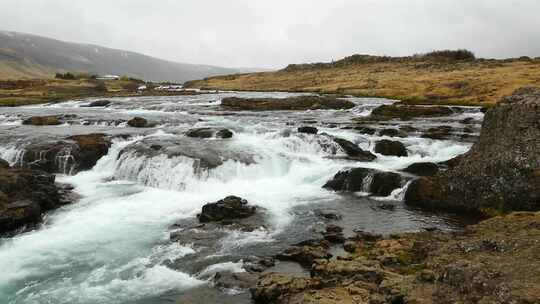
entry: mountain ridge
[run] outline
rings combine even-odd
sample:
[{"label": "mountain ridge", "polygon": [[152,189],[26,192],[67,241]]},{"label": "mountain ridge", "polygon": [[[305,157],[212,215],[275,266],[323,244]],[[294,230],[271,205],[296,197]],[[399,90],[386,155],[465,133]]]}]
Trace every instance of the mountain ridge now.
[{"label": "mountain ridge", "polygon": [[230,68],[206,65],[183,63],[162,59],[131,51],[105,47],[93,44],[69,42],[37,35],[10,31],[0,31],[0,79],[15,78],[38,78],[53,77],[55,72],[83,72],[99,74],[108,74],[125,75],[151,81],[168,81],[179,82],[213,76],[246,72],[242,69]]}]

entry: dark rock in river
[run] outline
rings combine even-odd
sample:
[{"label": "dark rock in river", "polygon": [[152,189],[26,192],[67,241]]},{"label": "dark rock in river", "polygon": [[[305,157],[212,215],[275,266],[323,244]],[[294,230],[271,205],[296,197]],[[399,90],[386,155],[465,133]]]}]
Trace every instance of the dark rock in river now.
[{"label": "dark rock in river", "polygon": [[398,141],[384,140],[379,140],[381,141],[377,141],[375,147],[374,151],[377,153],[388,156],[393,156],[404,157],[408,156],[408,154],[407,150],[404,145],[404,144]]},{"label": "dark rock in river", "polygon": [[256,208],[255,206],[248,206],[248,202],[241,198],[234,196],[229,196],[217,202],[213,203],[209,203],[203,206],[201,214],[198,217],[200,222],[204,223],[209,222],[215,222],[225,220],[240,219],[249,217],[255,214]]},{"label": "dark rock in river", "polygon": [[62,122],[58,116],[33,116],[23,121],[23,125],[45,126],[52,125],[58,125],[62,124]]},{"label": "dark rock in river", "polygon": [[376,129],[368,127],[358,126],[360,127],[354,127],[354,129],[358,131],[358,132],[362,134],[373,135],[376,133]]},{"label": "dark rock in river", "polygon": [[280,110],[305,110],[328,109],[348,109],[352,108],[356,105],[348,100],[314,96],[297,96],[299,97],[279,98],[246,98],[230,97],[222,99],[221,106],[226,109],[233,110],[267,111]]},{"label": "dark rock in river", "polygon": [[341,191],[356,192],[360,191],[367,192],[377,196],[386,196],[390,195],[392,191],[401,187],[402,177],[398,173],[378,171],[374,169],[360,168],[355,168],[339,172],[329,181],[322,187],[324,188],[336,191]]},{"label": "dark rock in river", "polygon": [[430,128],[422,134],[422,138],[436,139],[439,140],[448,139],[452,134],[451,135],[452,131],[453,130],[451,126],[437,126],[439,127]]},{"label": "dark rock in river", "polygon": [[419,162],[421,163],[416,163],[412,164],[403,170],[405,172],[413,174],[419,176],[432,176],[438,173],[439,169],[438,165],[434,163],[426,162]]},{"label": "dark rock in river", "polygon": [[403,105],[393,104],[395,105],[383,105],[377,108],[372,111],[371,118],[384,119],[393,119],[410,120],[415,118],[428,117],[433,117],[448,116],[454,113],[449,107],[441,106],[425,106]]},{"label": "dark rock in river", "polygon": [[406,137],[407,135],[399,130],[397,129],[384,129],[379,132],[379,136],[397,137]]},{"label": "dark rock in river", "polygon": [[102,157],[107,154],[111,143],[105,134],[88,134],[84,135],[77,135],[69,137],[65,140],[60,141],[32,144],[26,147],[22,161],[23,167],[40,170],[51,173],[59,173],[74,174],[78,172],[91,169],[97,162]]},{"label": "dark rock in river", "polygon": [[108,106],[111,102],[112,101],[106,100],[96,100],[98,101],[94,101],[84,107],[104,107]]},{"label": "dark rock in river", "polygon": [[221,289],[225,289],[246,290],[251,288],[255,286],[257,282],[258,276],[252,273],[247,272],[235,273],[228,272],[224,271],[225,272],[220,272],[216,273],[212,279],[215,286]]},{"label": "dark rock in river", "polygon": [[191,129],[187,131],[186,136],[196,138],[220,138],[224,139],[233,137],[233,132],[227,129],[205,128],[198,128],[194,129]]},{"label": "dark rock in river", "polygon": [[300,133],[311,134],[316,134],[318,133],[318,129],[316,127],[306,126],[302,126],[304,127],[300,127],[296,130]]},{"label": "dark rock in river", "polygon": [[56,185],[54,176],[40,171],[21,169],[10,169],[0,168],[0,233],[8,232],[24,226],[38,223],[41,219],[41,214],[46,211],[57,208],[66,203],[62,198]]},{"label": "dark rock in river", "polygon": [[333,139],[335,143],[337,143],[345,152],[348,156],[355,159],[355,160],[362,161],[372,161],[376,159],[376,156],[372,153],[368,151],[365,151],[360,148],[355,144],[347,140],[339,138],[333,138]]},{"label": "dark rock in river", "polygon": [[405,196],[405,202],[410,205],[434,209],[444,209],[465,212],[479,212],[488,215],[515,210],[540,210],[540,88],[524,88],[516,91],[513,95],[504,98],[495,106],[487,111],[479,140],[468,153],[461,156],[448,170],[428,178],[420,178],[411,184]]},{"label": "dark rock in river", "polygon": [[157,125],[154,123],[152,123],[145,119],[146,118],[139,117],[135,117],[128,121],[127,123],[130,127],[139,128],[149,128],[154,127]]}]

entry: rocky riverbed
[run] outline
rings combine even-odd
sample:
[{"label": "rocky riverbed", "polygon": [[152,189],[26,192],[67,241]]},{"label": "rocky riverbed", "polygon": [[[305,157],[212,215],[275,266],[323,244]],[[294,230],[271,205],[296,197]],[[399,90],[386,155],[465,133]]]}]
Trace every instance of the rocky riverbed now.
[{"label": "rocky riverbed", "polygon": [[[334,304],[351,297],[349,281],[354,278],[344,274],[329,284],[343,261],[358,262],[362,252],[370,256],[366,261],[376,269],[362,285],[355,287],[363,304],[372,295],[384,301],[407,296],[379,286],[388,275],[393,280],[416,278],[417,261],[410,257],[415,239],[446,239],[445,231],[459,234],[467,224],[476,222],[477,218],[418,209],[403,203],[408,187],[417,177],[434,178],[454,167],[456,157],[469,151],[478,138],[484,114],[482,109],[473,107],[422,107],[396,111],[407,114],[402,117],[392,116],[393,100],[361,98],[305,98],[302,94],[225,92],[187,96],[116,98],[96,104],[94,98],[49,105],[0,109],[0,158],[5,160],[2,177],[16,171],[36,176],[50,176],[48,185],[60,192],[67,183],[80,198],[34,212],[31,220],[3,227],[4,236],[0,244],[0,266],[7,274],[0,279],[0,297],[11,303],[53,302],[60,303],[250,303],[252,298],[259,302],[304,299],[314,302],[333,294]],[[405,257],[388,250],[397,257],[388,265],[373,252],[385,241],[403,238]],[[21,201],[10,188],[3,191],[0,215],[6,219]],[[276,297],[275,280],[286,282],[282,298]],[[282,107],[291,96],[301,109]],[[256,108],[243,108],[253,97],[258,99]],[[438,231],[417,235],[402,234],[419,231]],[[30,196],[26,201],[38,203],[36,196]]]}]

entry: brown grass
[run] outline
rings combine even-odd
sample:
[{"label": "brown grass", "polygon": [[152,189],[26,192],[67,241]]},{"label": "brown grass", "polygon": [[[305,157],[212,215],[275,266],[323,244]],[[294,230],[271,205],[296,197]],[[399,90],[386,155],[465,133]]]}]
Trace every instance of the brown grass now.
[{"label": "brown grass", "polygon": [[357,96],[384,97],[403,100],[409,103],[429,103],[475,105],[491,105],[504,96],[523,86],[540,86],[540,60],[521,60],[517,59],[507,60],[479,60],[458,62],[454,61],[443,62],[424,58],[418,58],[371,62],[341,66],[314,66],[306,68],[289,69],[273,72],[221,76],[188,82],[188,87],[227,90],[266,91],[289,91],[345,94]]}]

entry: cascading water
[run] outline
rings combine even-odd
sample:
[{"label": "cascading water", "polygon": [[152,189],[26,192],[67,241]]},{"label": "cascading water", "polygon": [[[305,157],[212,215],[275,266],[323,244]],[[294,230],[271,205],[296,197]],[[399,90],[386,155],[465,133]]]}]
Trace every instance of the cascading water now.
[{"label": "cascading water", "polygon": [[[62,113],[69,110],[80,117],[81,125],[74,121],[65,127],[37,128],[17,126],[4,132],[19,132],[21,139],[33,139],[67,130],[66,136],[82,132],[107,133],[112,136],[128,134],[130,139],[115,139],[107,155],[100,160],[92,170],[74,175],[59,175],[58,181],[72,184],[82,197],[80,201],[49,213],[43,225],[39,229],[0,240],[0,299],[7,303],[165,303],[175,302],[175,295],[205,284],[211,273],[226,270],[242,271],[239,260],[226,260],[213,263],[211,258],[229,256],[249,249],[265,253],[285,247],[310,231],[319,220],[309,217],[316,208],[332,208],[343,215],[343,225],[381,232],[407,231],[421,228],[423,222],[443,228],[454,227],[446,219],[414,213],[401,206],[390,214],[374,208],[380,203],[368,197],[342,196],[323,189],[322,185],[343,168],[357,166],[395,172],[417,161],[444,161],[468,150],[471,145],[450,141],[437,141],[415,137],[400,139],[407,147],[411,156],[399,158],[378,155],[378,159],[372,163],[350,162],[337,157],[344,152],[327,136],[300,134],[286,122],[318,121],[320,132],[350,140],[369,150],[377,136],[359,134],[352,130],[327,127],[327,123],[337,124],[350,121],[352,117],[369,114],[372,108],[387,101],[370,100],[354,99],[360,105],[351,111],[318,111],[274,113],[270,114],[248,113],[241,116],[222,116],[220,112],[208,108],[208,104],[217,106],[220,97],[239,95],[252,97],[269,96],[290,96],[284,93],[227,93],[179,97],[169,97],[117,99],[106,109],[80,108],[85,102],[70,102],[51,106],[29,107],[18,110],[24,113]],[[184,221],[192,221],[205,203],[216,201],[230,195],[237,195],[258,206],[263,213],[264,227],[250,232],[223,230],[224,235],[215,251],[208,253],[208,249],[170,240],[171,225]],[[181,133],[191,127],[213,127],[228,127],[235,133],[231,140],[185,139]],[[130,117],[135,114],[160,122],[160,129],[136,130],[111,122]],[[23,151],[11,142],[0,145],[0,156],[13,165],[22,158]],[[173,265],[191,257],[198,260],[208,260],[209,264],[193,273]],[[56,158],[63,173],[70,174],[73,166],[68,150]],[[408,184],[383,199],[400,202]],[[111,123],[83,126],[83,122],[99,118]],[[371,182],[366,178],[366,190]]]}]

